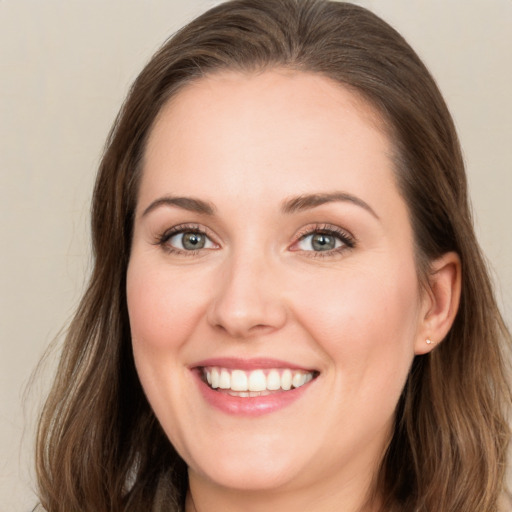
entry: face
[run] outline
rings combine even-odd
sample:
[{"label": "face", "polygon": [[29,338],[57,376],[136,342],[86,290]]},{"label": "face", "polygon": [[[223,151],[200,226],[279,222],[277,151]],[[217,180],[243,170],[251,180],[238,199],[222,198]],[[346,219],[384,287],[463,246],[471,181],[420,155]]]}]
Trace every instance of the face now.
[{"label": "face", "polygon": [[296,489],[332,481],[349,483],[373,474],[390,438],[394,411],[421,336],[422,301],[414,260],[413,236],[406,207],[394,180],[390,143],[371,108],[353,93],[319,75],[275,70],[253,75],[224,72],[186,86],[161,112],[150,135],[143,165],[127,280],[127,296],[136,368],[148,399],[168,437],[189,466],[191,479],[207,481],[212,485],[239,490]]}]

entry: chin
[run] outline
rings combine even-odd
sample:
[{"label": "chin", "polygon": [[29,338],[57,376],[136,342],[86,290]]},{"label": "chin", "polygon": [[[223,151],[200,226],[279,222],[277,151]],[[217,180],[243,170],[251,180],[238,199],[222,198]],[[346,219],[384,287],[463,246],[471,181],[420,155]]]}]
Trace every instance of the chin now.
[{"label": "chin", "polygon": [[288,487],[290,483],[296,481],[302,470],[308,466],[306,459],[301,461],[296,452],[289,450],[287,454],[282,451],[270,450],[265,454],[263,450],[234,450],[230,453],[211,457],[205,460],[197,460],[190,464],[189,468],[195,473],[221,487],[242,491],[262,491]]},{"label": "chin", "polygon": [[211,481],[217,486],[239,491],[253,491],[253,492],[274,490],[287,487],[297,476],[295,472],[281,464],[277,465],[274,461],[264,465],[258,465],[252,464],[247,461],[238,461],[235,464],[231,463],[221,464],[211,471],[203,473],[206,478]]}]

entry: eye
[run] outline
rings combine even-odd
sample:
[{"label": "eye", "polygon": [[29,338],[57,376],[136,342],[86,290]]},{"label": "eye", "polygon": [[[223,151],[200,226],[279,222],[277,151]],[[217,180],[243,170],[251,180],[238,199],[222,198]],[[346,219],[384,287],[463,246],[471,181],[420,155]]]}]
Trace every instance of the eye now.
[{"label": "eye", "polygon": [[213,248],[214,246],[213,242],[203,233],[192,231],[178,233],[170,237],[167,241],[168,244],[180,250],[187,250],[185,251],[197,250],[205,248]]},{"label": "eye", "polygon": [[312,233],[314,234],[307,235],[302,238],[297,245],[300,250],[311,251],[309,250],[318,251],[327,251],[335,249],[340,247],[344,244],[339,238],[331,234],[321,233]]},{"label": "eye", "polygon": [[321,253],[336,253],[355,246],[355,242],[353,238],[350,234],[339,228],[332,226],[327,227],[323,226],[308,229],[305,234],[300,234],[297,242],[292,246],[291,250]]},{"label": "eye", "polygon": [[179,226],[175,226],[163,234],[158,240],[158,244],[160,245],[166,250],[172,253],[194,254],[198,251],[204,249],[214,249],[218,247],[204,231],[198,227]]}]

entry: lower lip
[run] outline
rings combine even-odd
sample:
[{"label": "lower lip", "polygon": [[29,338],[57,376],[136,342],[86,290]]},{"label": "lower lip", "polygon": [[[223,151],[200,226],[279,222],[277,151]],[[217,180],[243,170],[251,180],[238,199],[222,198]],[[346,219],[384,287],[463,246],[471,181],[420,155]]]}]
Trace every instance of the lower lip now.
[{"label": "lower lip", "polygon": [[275,392],[265,396],[247,397],[243,397],[233,396],[223,392],[217,391],[209,387],[202,379],[198,371],[194,371],[195,376],[201,393],[206,401],[212,406],[227,414],[243,416],[258,416],[271,413],[277,411],[286,407],[302,397],[314,380],[309,382],[298,388],[287,391],[283,391]]}]

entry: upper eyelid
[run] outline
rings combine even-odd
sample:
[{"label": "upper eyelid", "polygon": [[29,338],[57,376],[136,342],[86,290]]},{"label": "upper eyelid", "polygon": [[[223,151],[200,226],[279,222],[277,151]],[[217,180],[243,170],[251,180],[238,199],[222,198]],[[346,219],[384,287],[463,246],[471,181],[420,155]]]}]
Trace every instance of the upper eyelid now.
[{"label": "upper eyelid", "polygon": [[[200,224],[192,223],[183,223],[171,227],[155,234],[153,245],[161,246],[162,247],[166,246],[170,247],[169,240],[173,237],[181,233],[192,232],[196,232],[204,235],[216,246],[220,247],[220,244],[216,235],[212,233],[212,230]],[[173,252],[179,252],[182,250],[173,247]],[[198,252],[204,249],[197,249]],[[207,248],[206,250],[211,250],[211,248]],[[193,252],[191,251],[182,251],[185,252]]]},{"label": "upper eyelid", "polygon": [[[357,240],[349,231],[336,225],[324,223],[306,226],[299,231],[295,236],[296,237],[288,249],[294,252],[302,252],[312,257],[327,257],[336,255],[347,250],[355,248],[357,245]],[[298,245],[303,240],[309,236],[313,235],[316,233],[323,233],[337,237],[341,241],[343,245],[340,247],[324,251],[303,250],[298,248],[294,249],[294,246]]]},{"label": "upper eyelid", "polygon": [[160,238],[169,238],[177,234],[187,232],[195,232],[204,234],[209,237],[215,236],[210,229],[206,227],[199,224],[189,223],[182,223],[167,229],[161,234]]},{"label": "upper eyelid", "polygon": [[296,233],[294,237],[296,242],[306,236],[316,233],[322,233],[320,232],[330,233],[341,236],[341,234],[355,242],[355,237],[351,232],[346,229],[332,224],[324,223],[319,223],[317,224],[308,225],[302,228]]},{"label": "upper eyelid", "polygon": [[[216,241],[215,237],[210,235],[211,230],[199,224],[191,223],[183,223],[171,227],[165,230],[161,234],[157,235],[153,244],[159,247],[167,253],[182,256],[191,256],[198,255],[204,251],[209,251],[220,247],[220,244]],[[206,247],[187,250],[176,247],[169,242],[174,237],[188,232],[198,233],[208,238],[213,245],[218,247]]]}]

